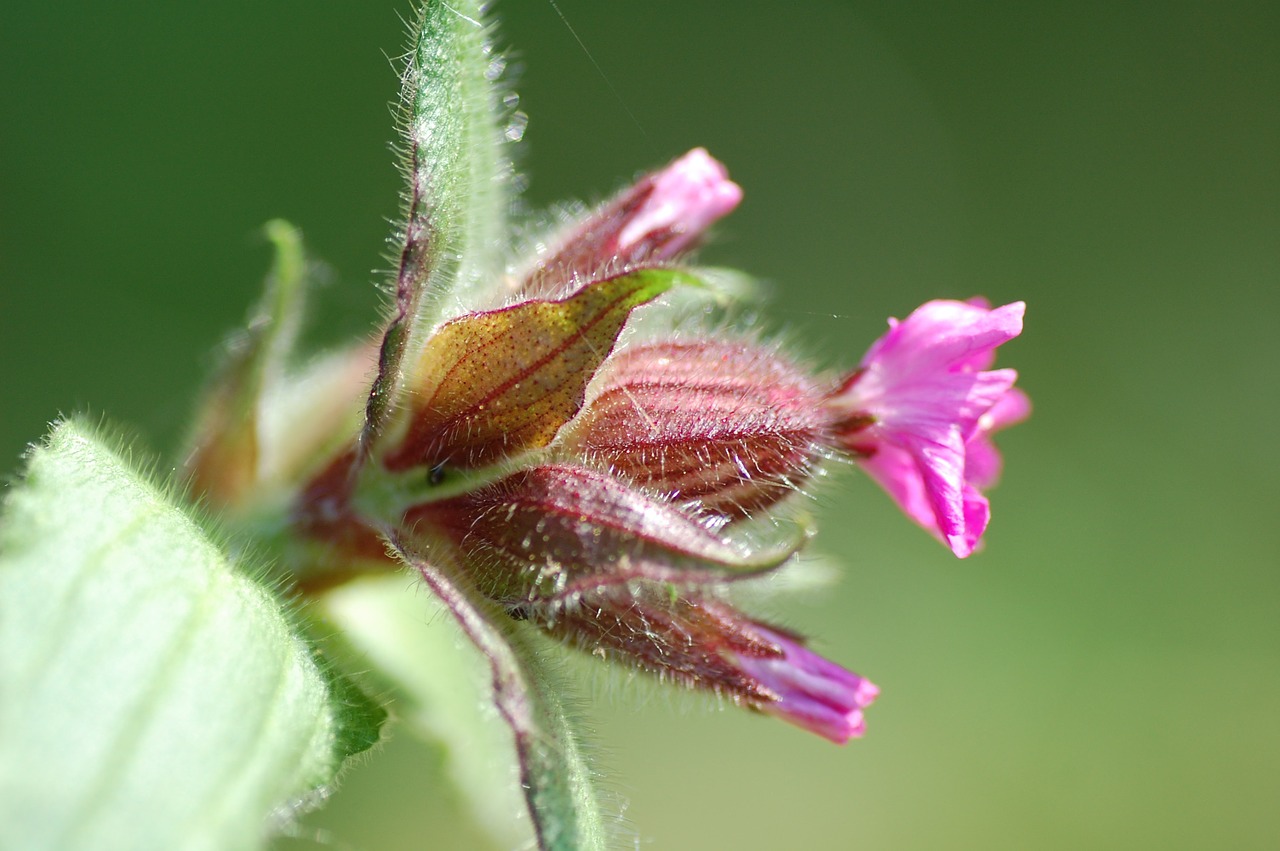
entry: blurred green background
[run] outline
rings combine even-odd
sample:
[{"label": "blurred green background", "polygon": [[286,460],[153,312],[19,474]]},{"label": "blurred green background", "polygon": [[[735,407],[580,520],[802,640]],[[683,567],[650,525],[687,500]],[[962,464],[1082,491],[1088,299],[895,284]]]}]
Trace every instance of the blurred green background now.
[{"label": "blurred green background", "polygon": [[[1280,848],[1280,523],[1277,519],[1280,270],[1280,6],[1268,3],[905,4],[558,0],[602,74],[546,0],[500,3],[504,39],[527,67],[518,89],[531,120],[523,164],[532,206],[567,197],[600,198],[637,172],[701,144],[727,163],[747,198],[703,257],[761,275],[774,289],[773,317],[824,364],[852,364],[885,323],[933,296],[1028,301],[1026,335],[1001,351],[1037,404],[1033,420],[1002,436],[1007,463],[985,552],[961,563],[901,517],[870,483],[842,470],[824,490],[821,548],[845,567],[838,589],[779,605],[786,621],[816,636],[816,647],[881,685],[867,738],[840,749],[778,722],[602,674],[583,691],[603,766],[640,841],[658,848]],[[334,273],[321,297],[319,343],[372,330],[388,218],[397,212],[398,179],[387,149],[405,4],[289,2],[176,4],[25,3],[5,10],[0,38],[0,457],[6,470],[58,412],[90,411],[135,429],[156,452],[172,447],[214,344],[242,318],[269,260],[258,226],[275,215],[295,221]],[[479,840],[431,781],[440,753],[397,737],[360,767],[306,830],[336,849],[458,848]]]}]

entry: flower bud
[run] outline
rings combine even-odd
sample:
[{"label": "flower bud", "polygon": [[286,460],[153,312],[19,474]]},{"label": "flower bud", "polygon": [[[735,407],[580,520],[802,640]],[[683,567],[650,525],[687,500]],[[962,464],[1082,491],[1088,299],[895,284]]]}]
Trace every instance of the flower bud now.
[{"label": "flower bud", "polygon": [[822,396],[809,378],[777,354],[760,345],[743,342],[705,341],[701,342],[667,342],[628,348],[608,363],[601,378],[600,389],[564,438],[566,445],[608,464],[612,470],[636,483],[678,501],[696,502],[703,511],[734,519],[748,516],[772,505],[792,493],[812,475],[824,451],[826,417],[822,410]]},{"label": "flower bud", "polygon": [[592,276],[605,268],[616,268],[671,259],[694,244],[711,224],[733,210],[742,198],[741,188],[728,179],[727,170],[700,147],[689,152],[660,171],[646,175],[629,188],[576,224],[550,250],[550,256],[538,261],[522,281],[518,291],[525,296],[554,294],[580,277]]},{"label": "flower bud", "polygon": [[770,714],[841,744],[864,733],[865,727],[862,711],[879,693],[873,684],[806,649],[797,638],[753,621],[729,605],[716,601],[671,596],[655,586],[623,595],[608,592],[585,594],[576,606],[566,609],[544,626],[549,632],[579,647],[685,686],[709,691],[766,714]]}]

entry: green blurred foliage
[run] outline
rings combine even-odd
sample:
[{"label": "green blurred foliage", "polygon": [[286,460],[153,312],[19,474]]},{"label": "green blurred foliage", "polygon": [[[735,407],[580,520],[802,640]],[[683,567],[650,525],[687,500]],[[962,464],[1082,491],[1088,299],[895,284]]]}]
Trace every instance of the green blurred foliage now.
[{"label": "green blurred foliage", "polygon": [[[841,749],[778,723],[601,672],[583,693],[605,766],[638,835],[663,848],[1135,848],[1273,847],[1280,842],[1280,680],[1280,524],[1269,518],[1276,507],[1280,272],[1280,7],[1264,3],[891,4],[805,0],[794,4],[558,1],[577,39],[545,0],[509,0],[497,9],[522,62],[530,204],[606,195],[633,173],[701,144],[727,163],[748,195],[704,257],[761,275],[774,287],[773,324],[822,365],[850,365],[891,316],[938,296],[1028,301],[1026,336],[1001,350],[1038,406],[1032,420],[1003,436],[1008,463],[985,552],[963,563],[907,523],[870,484],[842,469],[821,489],[826,523],[818,544],[847,567],[837,592],[778,605],[785,621],[818,636],[818,647],[882,685],[866,739]],[[280,2],[265,4],[27,4],[6,13],[0,58],[0,378],[6,391],[0,447],[7,468],[58,412],[89,411],[135,427],[155,449],[173,446],[213,346],[253,300],[269,257],[258,228],[275,215],[294,220],[334,272],[321,297],[319,343],[374,329],[375,289],[399,184],[387,146],[402,32],[395,5]],[[309,830],[334,848],[419,848],[451,819],[432,780],[439,757],[396,740],[356,771]]]}]

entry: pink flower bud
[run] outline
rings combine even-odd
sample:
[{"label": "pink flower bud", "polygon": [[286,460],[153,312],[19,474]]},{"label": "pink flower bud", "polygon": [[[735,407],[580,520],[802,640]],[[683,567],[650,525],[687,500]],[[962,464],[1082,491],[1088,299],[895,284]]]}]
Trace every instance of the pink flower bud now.
[{"label": "pink flower bud", "polygon": [[737,519],[773,505],[808,480],[824,449],[826,419],[822,410],[822,396],[808,377],[770,349],[741,341],[661,342],[627,349],[607,364],[600,380],[601,388],[565,437],[566,444],[608,464],[616,473],[672,499],[698,503],[699,509]]},{"label": "pink flower bud", "polygon": [[943,540],[959,557],[969,556],[981,538],[989,518],[989,503],[977,488],[991,485],[999,468],[999,457],[989,439],[990,432],[1023,418],[1030,408],[1024,394],[1013,389],[1016,372],[1010,369],[989,371],[995,348],[1021,333],[1024,304],[1019,302],[992,309],[982,300],[968,302],[934,301],[926,303],[901,322],[890,318],[890,330],[872,345],[859,368],[827,399],[838,441],[895,500],[908,516]]},{"label": "pink flower bud", "polygon": [[644,259],[668,259],[685,249],[715,221],[732,211],[742,199],[741,189],[728,179],[727,170],[702,148],[697,148],[678,159],[662,171],[650,176],[651,189],[624,224],[616,238],[616,254],[634,263]]},{"label": "pink flower bud", "polygon": [[547,624],[546,629],[565,640],[629,666],[646,670],[665,680],[711,692],[761,712],[769,714],[841,744],[864,733],[863,709],[873,701],[879,690],[867,680],[805,649],[798,640],[752,620],[728,605],[714,601],[667,595],[656,587],[624,594],[604,593],[584,595],[577,607],[569,608]]},{"label": "pink flower bud", "polygon": [[761,656],[749,653],[734,653],[737,665],[778,698],[756,708],[841,744],[866,732],[862,710],[871,704],[880,690],[869,681],[812,652],[794,640],[756,624],[756,632],[769,640],[781,653]]},{"label": "pink flower bud", "polygon": [[579,277],[595,275],[605,268],[618,268],[671,259],[694,244],[710,225],[733,210],[741,200],[742,190],[728,178],[727,170],[700,147],[679,158],[660,171],[643,176],[634,185],[575,225],[551,250],[550,256],[538,261],[517,290],[524,296],[555,294]]}]

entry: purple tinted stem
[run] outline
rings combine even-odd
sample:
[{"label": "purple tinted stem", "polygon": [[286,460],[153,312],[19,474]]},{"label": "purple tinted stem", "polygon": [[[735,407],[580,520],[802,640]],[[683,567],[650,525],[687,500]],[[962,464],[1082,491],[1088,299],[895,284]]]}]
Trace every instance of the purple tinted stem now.
[{"label": "purple tinted stem", "polygon": [[414,553],[394,531],[385,536],[402,559],[419,573],[437,599],[447,607],[463,631],[488,661],[491,671],[495,708],[513,732],[523,789],[539,849],[551,850],[601,847],[600,818],[587,770],[581,765],[580,744],[566,724],[559,699],[546,682],[533,652],[515,632],[520,627],[451,572]]}]

